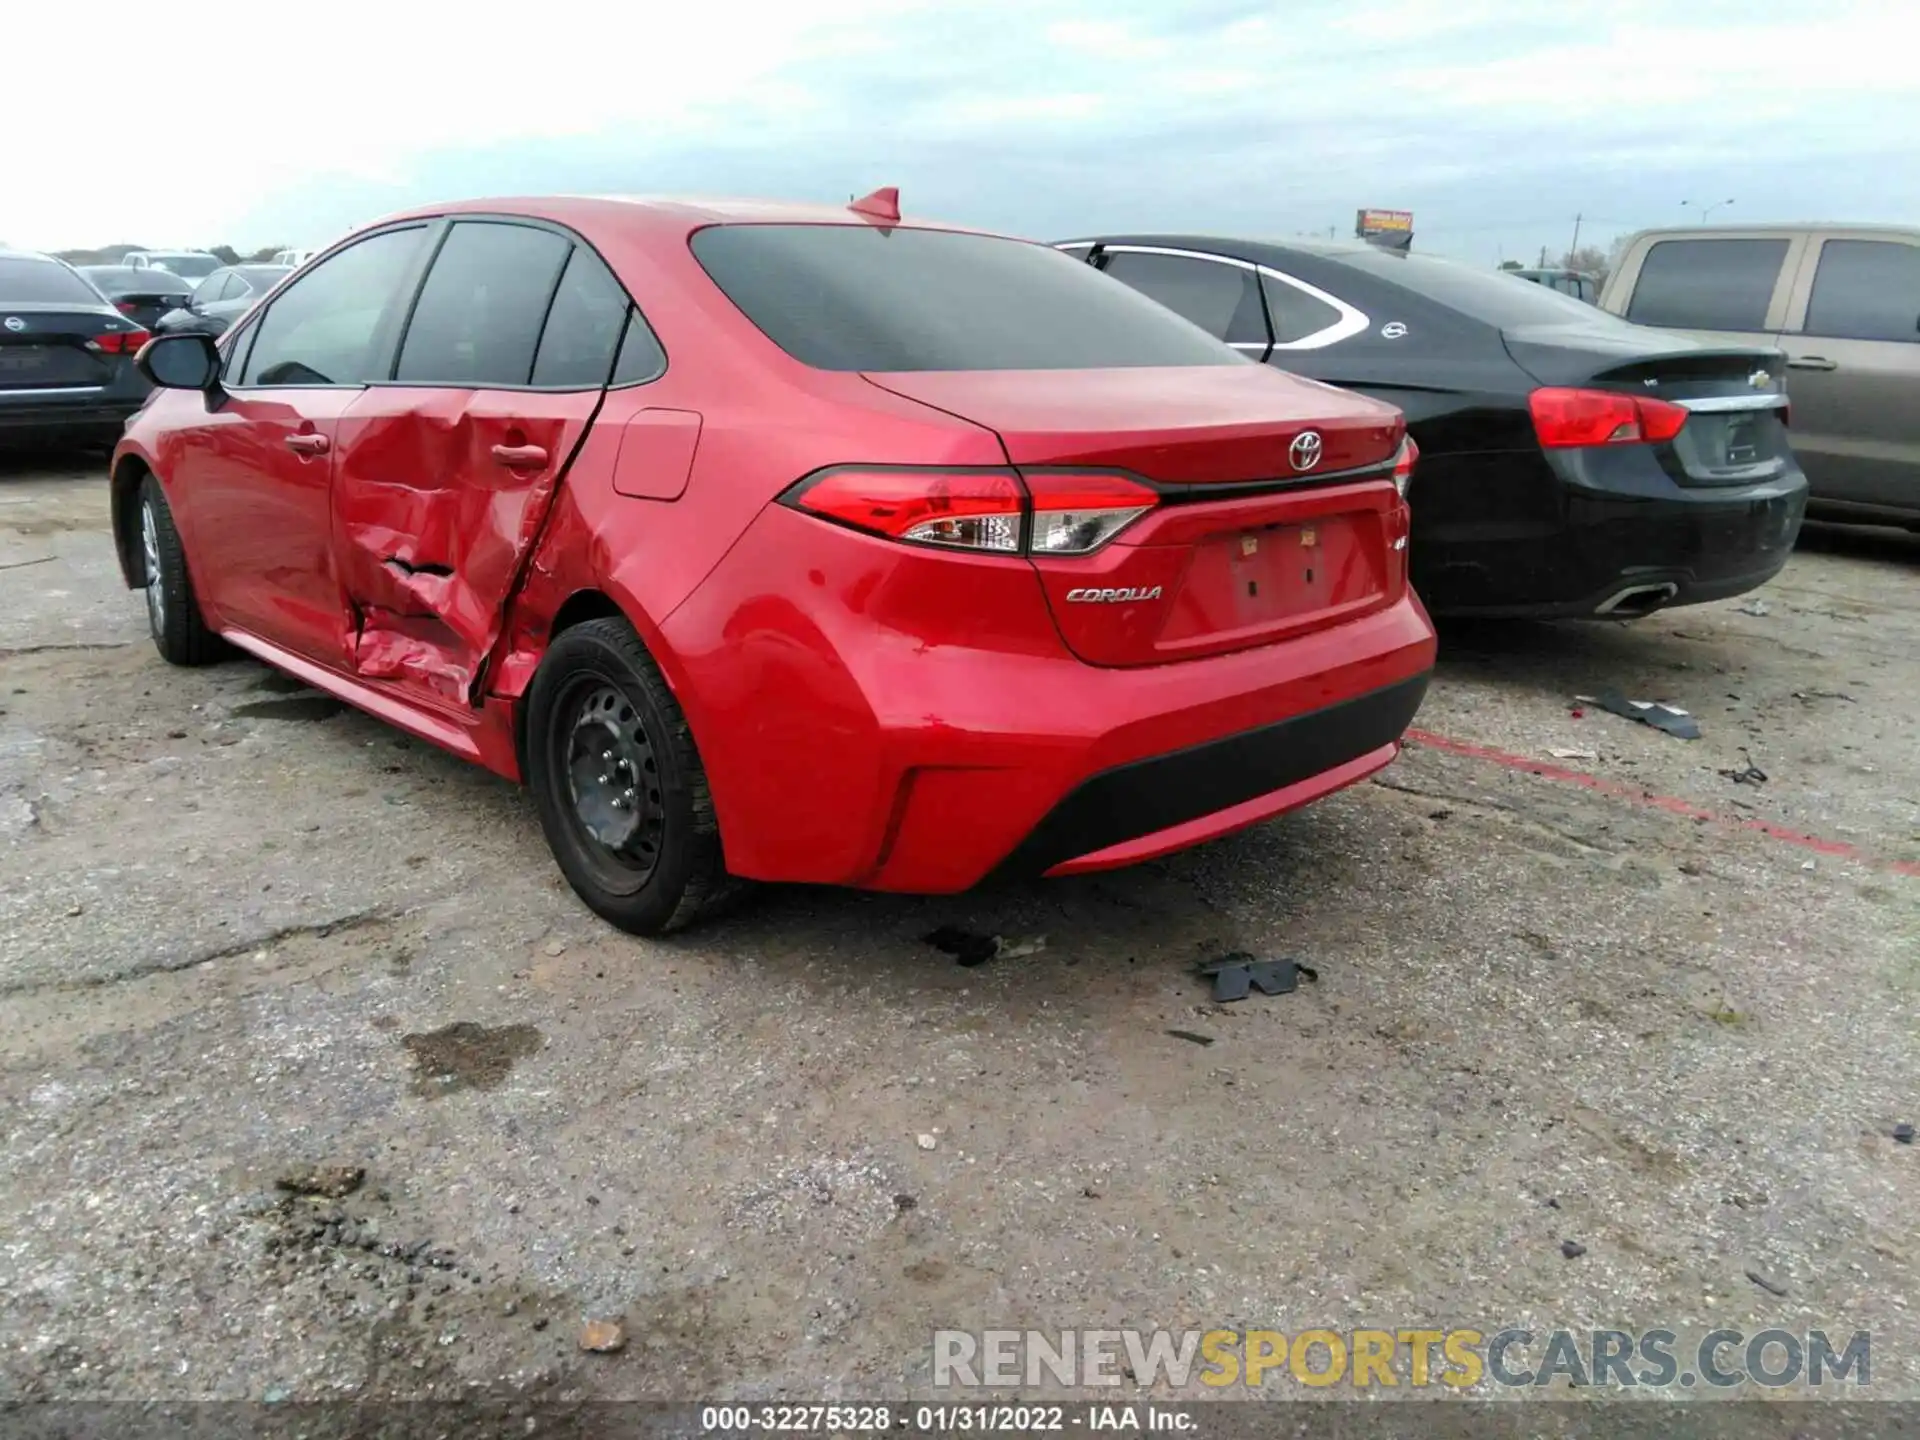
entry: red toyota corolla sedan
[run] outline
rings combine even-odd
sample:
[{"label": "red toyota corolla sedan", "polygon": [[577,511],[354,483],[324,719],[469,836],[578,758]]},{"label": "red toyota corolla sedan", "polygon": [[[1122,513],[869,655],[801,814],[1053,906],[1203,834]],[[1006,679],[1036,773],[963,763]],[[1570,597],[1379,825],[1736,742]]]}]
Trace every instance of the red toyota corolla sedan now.
[{"label": "red toyota corolla sedan", "polygon": [[1429,682],[1435,636],[1406,579],[1404,490],[1415,458],[1398,411],[1252,362],[1129,287],[1044,245],[900,219],[890,191],[843,210],[600,197],[474,202],[405,214],[360,230],[308,264],[222,337],[163,336],[141,353],[157,391],[114,454],[111,493],[121,564],[167,661],[204,664],[231,644],[412,733],[530,786],[557,862],[584,902],[619,928],[650,934],[686,923],[741,878],[924,892],[957,892],[993,873],[1064,874],[1138,862],[1249,825],[1358,780],[1390,762]]}]

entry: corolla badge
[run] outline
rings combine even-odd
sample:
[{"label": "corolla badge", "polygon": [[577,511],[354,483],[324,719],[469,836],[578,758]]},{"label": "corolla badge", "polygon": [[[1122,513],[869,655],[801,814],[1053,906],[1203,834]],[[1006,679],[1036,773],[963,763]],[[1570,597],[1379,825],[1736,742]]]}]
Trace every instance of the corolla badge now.
[{"label": "corolla badge", "polygon": [[24,320],[16,316],[8,316],[4,323],[6,329],[13,332],[21,332],[27,328]]},{"label": "corolla badge", "polygon": [[1162,597],[1163,587],[1155,585],[1149,588],[1077,588],[1067,591],[1065,598],[1068,603],[1122,603],[1157,600]]},{"label": "corolla badge", "polygon": [[1316,467],[1321,460],[1324,447],[1322,437],[1317,431],[1307,430],[1298,435],[1291,444],[1289,452],[1290,462],[1296,471],[1309,471]]}]

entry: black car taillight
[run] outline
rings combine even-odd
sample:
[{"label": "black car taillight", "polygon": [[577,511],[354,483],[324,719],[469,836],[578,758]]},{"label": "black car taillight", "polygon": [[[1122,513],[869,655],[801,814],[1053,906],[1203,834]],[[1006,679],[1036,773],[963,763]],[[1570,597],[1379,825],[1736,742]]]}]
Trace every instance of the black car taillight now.
[{"label": "black car taillight", "polygon": [[1625,443],[1657,443],[1672,440],[1686,424],[1690,411],[1669,401],[1603,390],[1547,387],[1530,392],[1529,407],[1539,441],[1544,448],[1578,448]]}]

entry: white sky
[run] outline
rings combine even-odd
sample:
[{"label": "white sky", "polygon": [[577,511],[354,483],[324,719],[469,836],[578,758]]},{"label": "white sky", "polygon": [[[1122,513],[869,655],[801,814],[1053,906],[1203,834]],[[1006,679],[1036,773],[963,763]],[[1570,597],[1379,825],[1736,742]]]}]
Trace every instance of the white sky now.
[{"label": "white sky", "polygon": [[1418,246],[1480,257],[1566,244],[1576,212],[1588,216],[1584,239],[1688,217],[1680,201],[1737,200],[1717,217],[1920,220],[1920,5],[1847,0],[1514,0],[814,0],[720,4],[554,0],[524,5],[337,0],[212,11],[113,1],[84,8],[0,0],[7,143],[0,150],[0,241],[22,246],[312,244],[393,208],[442,196],[560,190],[691,190],[839,200],[880,183],[900,183],[908,210],[1043,235],[1122,225],[1268,231],[1348,229],[1360,205],[1414,209]]}]

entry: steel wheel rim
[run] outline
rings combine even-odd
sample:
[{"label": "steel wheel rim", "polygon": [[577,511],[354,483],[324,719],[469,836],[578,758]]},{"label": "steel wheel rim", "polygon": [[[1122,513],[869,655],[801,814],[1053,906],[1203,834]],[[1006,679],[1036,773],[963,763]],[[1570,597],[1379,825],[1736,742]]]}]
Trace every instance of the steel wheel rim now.
[{"label": "steel wheel rim", "polygon": [[664,809],[655,747],[638,709],[614,684],[591,678],[572,691],[560,762],[566,776],[570,819],[601,863],[617,866],[626,885],[643,885],[659,863],[664,836]]},{"label": "steel wheel rim", "polygon": [[155,635],[163,634],[165,622],[165,601],[161,574],[160,549],[158,539],[157,520],[151,500],[142,504],[142,544],[145,568],[145,596],[151,629]]}]

